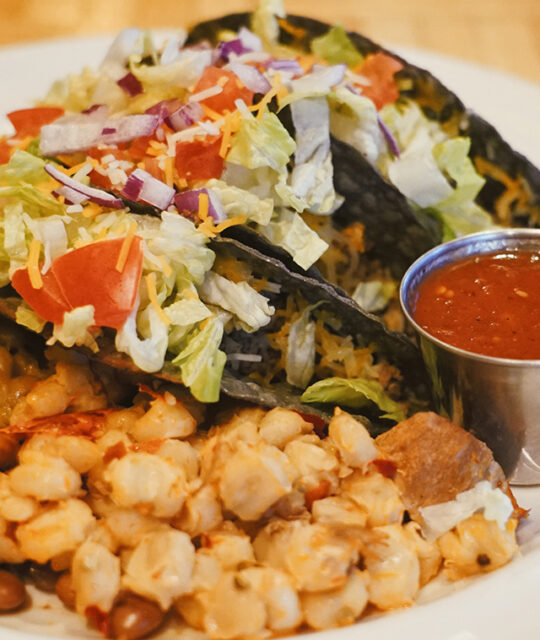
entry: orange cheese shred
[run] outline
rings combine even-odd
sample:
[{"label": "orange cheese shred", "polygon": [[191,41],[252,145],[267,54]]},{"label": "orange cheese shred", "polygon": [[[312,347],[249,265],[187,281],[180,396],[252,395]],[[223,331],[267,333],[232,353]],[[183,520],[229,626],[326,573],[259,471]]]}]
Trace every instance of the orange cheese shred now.
[{"label": "orange cheese shred", "polygon": [[199,218],[203,221],[207,220],[208,216],[209,208],[209,199],[207,193],[201,192],[198,199],[198,214]]},{"label": "orange cheese shred", "polygon": [[172,323],[170,319],[160,305],[157,297],[156,282],[156,278],[155,273],[152,272],[145,277],[145,279],[148,295],[151,303],[161,320],[168,326]]},{"label": "orange cheese shred", "polygon": [[35,289],[41,289],[43,286],[43,282],[39,268],[39,259],[41,247],[41,242],[36,238],[34,238],[31,243],[27,263],[28,273],[31,285]]},{"label": "orange cheese shred", "polygon": [[137,230],[137,224],[134,222],[132,222],[121,247],[116,265],[115,267],[117,271],[121,273],[124,269],[128,256],[131,245],[134,237]]}]

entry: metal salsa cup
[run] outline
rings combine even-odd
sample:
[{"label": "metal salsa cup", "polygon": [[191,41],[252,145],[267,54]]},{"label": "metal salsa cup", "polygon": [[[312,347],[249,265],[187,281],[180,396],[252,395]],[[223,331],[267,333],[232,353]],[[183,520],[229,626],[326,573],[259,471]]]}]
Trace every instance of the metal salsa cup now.
[{"label": "metal salsa cup", "polygon": [[525,250],[540,251],[540,229],[508,229],[471,234],[435,247],[413,263],[403,278],[400,290],[400,301],[405,315],[418,334],[423,357],[430,377],[433,397],[437,410],[468,430],[488,444],[512,484],[523,485],[540,484],[540,360],[507,359],[476,354],[447,344],[431,335],[416,323],[414,315],[419,285],[428,274],[444,265],[472,256],[500,251]]}]

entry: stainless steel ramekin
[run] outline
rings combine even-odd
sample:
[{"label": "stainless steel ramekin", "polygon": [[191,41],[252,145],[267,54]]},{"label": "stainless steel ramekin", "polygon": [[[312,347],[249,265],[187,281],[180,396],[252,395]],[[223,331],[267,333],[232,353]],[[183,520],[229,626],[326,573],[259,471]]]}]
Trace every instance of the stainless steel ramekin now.
[{"label": "stainless steel ramekin", "polygon": [[419,285],[428,274],[444,265],[471,256],[501,251],[526,249],[540,252],[540,229],[510,229],[476,233],[439,245],[422,256],[408,269],[401,283],[400,300],[405,316],[417,332],[425,364],[430,375],[433,398],[438,411],[469,430],[489,446],[511,482],[517,485],[540,484],[540,360],[516,360],[480,355],[451,346],[432,336],[415,322],[414,313]]}]

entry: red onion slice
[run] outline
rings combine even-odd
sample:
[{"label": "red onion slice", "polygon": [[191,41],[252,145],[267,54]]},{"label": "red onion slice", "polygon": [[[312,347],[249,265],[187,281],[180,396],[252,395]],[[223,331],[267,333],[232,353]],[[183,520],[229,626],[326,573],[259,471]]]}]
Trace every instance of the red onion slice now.
[{"label": "red onion slice", "polygon": [[256,93],[265,94],[271,89],[271,85],[269,82],[254,66],[232,62],[226,67],[236,74],[241,81],[245,85],[247,89]]},{"label": "red onion slice", "polygon": [[85,123],[80,122],[71,124],[67,123],[55,123],[43,126],[41,130],[40,141],[40,151],[45,156],[53,156],[59,154],[68,154],[72,153],[95,146],[100,138],[103,128],[103,124],[100,120],[96,121],[90,119]]},{"label": "red onion slice", "polygon": [[141,83],[137,77],[133,73],[129,72],[117,81],[118,86],[124,90],[129,96],[133,97],[142,93],[143,93],[143,87]]},{"label": "red onion slice", "polygon": [[49,156],[74,153],[95,146],[99,143],[112,144],[129,141],[135,138],[152,135],[161,122],[159,115],[147,114],[140,114],[125,116],[118,119],[103,119],[103,110],[98,113],[95,111],[87,115],[78,115],[73,118],[43,126],[41,130],[40,149],[43,155]]},{"label": "red onion slice", "polygon": [[104,128],[114,128],[116,132],[103,135],[99,141],[108,144],[114,144],[122,142],[126,142],[136,138],[152,135],[160,124],[160,120],[159,116],[151,114],[135,114],[116,119],[106,120]]},{"label": "red onion slice", "polygon": [[84,195],[90,200],[95,203],[105,207],[118,209],[124,206],[121,199],[112,195],[105,191],[88,186],[66,175],[52,164],[48,163],[43,167],[48,174],[63,185],[70,188],[79,193]]},{"label": "red onion slice", "polygon": [[266,63],[266,67],[273,69],[277,71],[281,71],[290,72],[294,76],[298,76],[304,73],[303,69],[296,59],[273,59]]},{"label": "red onion slice", "polygon": [[199,208],[199,197],[201,193],[207,193],[209,200],[209,205],[208,214],[212,217],[215,222],[223,222],[227,217],[219,198],[215,193],[210,190],[204,188],[185,191],[177,194],[174,199],[176,207],[181,214],[184,211],[197,212]]},{"label": "red onion slice", "polygon": [[81,204],[89,199],[85,194],[84,194],[74,190],[70,187],[66,186],[61,186],[52,193],[57,196],[63,196],[67,204]]},{"label": "red onion slice", "polygon": [[168,116],[166,122],[174,131],[180,131],[189,127],[199,120],[203,118],[204,114],[202,106],[197,102],[190,102],[182,106]]},{"label": "red onion slice", "polygon": [[[129,176],[123,191],[127,198],[141,200],[162,210],[166,210],[172,202],[175,193],[174,189],[163,182],[155,178],[149,173],[142,169],[137,168]],[[138,190],[137,198],[132,198],[129,193],[134,193]]]},{"label": "red onion slice", "polygon": [[400,156],[400,150],[397,141],[380,116],[377,113],[378,124],[381,131],[382,132],[390,152],[396,157],[399,158]]}]

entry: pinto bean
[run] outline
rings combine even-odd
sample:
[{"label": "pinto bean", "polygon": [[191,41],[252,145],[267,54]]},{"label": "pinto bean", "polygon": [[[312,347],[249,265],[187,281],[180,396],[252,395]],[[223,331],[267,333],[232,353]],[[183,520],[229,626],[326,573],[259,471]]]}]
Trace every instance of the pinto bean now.
[{"label": "pinto bean", "polygon": [[17,462],[17,454],[19,447],[18,441],[10,435],[0,433],[0,471],[5,471],[13,467]]},{"label": "pinto bean", "polygon": [[110,615],[111,619],[112,633],[112,637],[119,640],[137,640],[146,636],[158,628],[162,623],[164,618],[164,614],[157,604],[130,593],[120,600],[113,608]]},{"label": "pinto bean", "polygon": [[72,574],[69,572],[62,573],[56,582],[55,587],[56,594],[65,606],[70,609],[75,609],[76,595],[73,585]]},{"label": "pinto bean", "polygon": [[22,581],[11,573],[0,569],[0,611],[8,611],[16,609],[22,605],[26,598],[26,590]]}]

